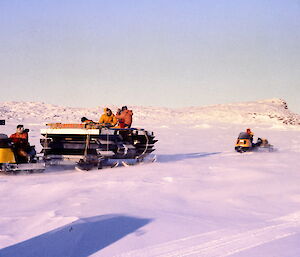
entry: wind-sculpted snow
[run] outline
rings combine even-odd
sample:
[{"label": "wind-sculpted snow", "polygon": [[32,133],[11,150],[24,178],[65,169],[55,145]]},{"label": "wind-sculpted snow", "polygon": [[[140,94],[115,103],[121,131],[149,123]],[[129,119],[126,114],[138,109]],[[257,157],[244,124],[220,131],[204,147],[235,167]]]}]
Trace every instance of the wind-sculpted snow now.
[{"label": "wind-sculpted snow", "polygon": [[[49,167],[41,174],[9,176],[0,175],[0,257],[28,256],[33,257],[61,256],[84,257],[88,256],[111,257],[226,257],[300,257],[300,164],[299,160],[300,146],[299,130],[291,126],[277,126],[274,119],[266,118],[268,126],[263,122],[250,127],[254,133],[254,141],[259,137],[267,138],[278,151],[272,152],[249,152],[241,154],[234,151],[234,143],[239,132],[247,128],[245,124],[215,123],[209,122],[209,114],[215,118],[233,112],[237,114],[250,113],[285,115],[290,113],[279,99],[261,102],[180,109],[132,107],[135,111],[135,119],[140,124],[144,123],[154,131],[157,139],[156,147],[157,163],[82,172],[76,171],[72,163]],[[12,115],[6,126],[0,126],[1,133],[12,134],[15,130],[15,125],[21,121],[14,118],[15,113],[30,132],[30,144],[35,144],[39,153],[41,148],[39,144],[41,121],[48,121],[48,117],[72,121],[83,115],[96,119],[100,108],[88,109],[68,108],[36,103],[15,104],[10,103],[1,106],[2,116]],[[182,124],[172,126],[167,122],[174,122],[177,117]],[[190,117],[186,116],[186,109],[195,115]],[[236,118],[229,115],[227,119],[232,121]]]},{"label": "wind-sculpted snow", "polygon": [[[205,122],[209,123],[214,122],[218,122],[240,124],[278,124],[293,125],[300,126],[300,115],[291,112],[288,108],[286,102],[280,99],[269,99],[260,101],[228,104],[224,104],[209,106],[181,108],[145,107],[137,106],[129,106],[133,111],[136,124],[141,124],[152,123],[164,125],[169,124],[188,124],[196,125]],[[97,121],[102,113],[105,106],[100,106],[93,108],[84,108],[66,107],[36,102],[5,102],[0,104],[0,115],[2,119],[8,119],[20,120],[33,119],[45,122],[79,122],[80,118],[84,116],[95,121]],[[118,106],[108,106],[115,112]]]}]

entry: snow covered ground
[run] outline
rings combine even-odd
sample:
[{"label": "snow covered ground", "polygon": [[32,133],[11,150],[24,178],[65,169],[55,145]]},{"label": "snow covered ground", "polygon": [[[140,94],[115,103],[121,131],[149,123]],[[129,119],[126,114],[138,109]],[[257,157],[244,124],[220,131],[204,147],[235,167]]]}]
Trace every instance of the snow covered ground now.
[{"label": "snow covered ground", "polygon": [[[159,141],[156,147],[157,163],[86,172],[75,171],[73,165],[50,168],[43,174],[8,176],[0,175],[0,257],[19,256],[25,257],[62,256],[82,257],[89,256],[147,257],[154,256],[169,257],[174,256],[219,257],[293,257],[300,256],[300,127],[297,123],[299,115],[293,114],[278,100],[268,100],[262,102],[182,109],[152,108],[134,107],[135,125],[154,131]],[[29,140],[39,148],[39,130],[50,116],[62,121],[73,121],[82,116],[97,119],[97,110],[63,108],[58,112],[56,107],[51,106],[45,111],[45,105],[38,103],[5,103],[0,106],[1,116],[8,121],[6,127],[0,127],[2,133],[13,134],[16,124],[23,123],[31,130]],[[239,132],[250,125],[256,136],[267,138],[279,150],[275,152],[256,152],[241,154],[234,152],[234,143]],[[284,125],[285,120],[293,120],[295,125]],[[15,114],[22,112],[19,117]]]}]

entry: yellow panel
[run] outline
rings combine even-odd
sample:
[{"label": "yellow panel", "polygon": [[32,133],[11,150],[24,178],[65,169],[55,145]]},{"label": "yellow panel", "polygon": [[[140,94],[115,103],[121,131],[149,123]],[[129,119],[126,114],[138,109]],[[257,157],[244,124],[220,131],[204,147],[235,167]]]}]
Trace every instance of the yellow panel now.
[{"label": "yellow panel", "polygon": [[251,147],[252,145],[250,140],[248,139],[238,139],[236,144],[236,148],[237,146],[244,147]]},{"label": "yellow panel", "polygon": [[0,148],[0,163],[16,163],[15,158],[13,151],[9,148]]}]

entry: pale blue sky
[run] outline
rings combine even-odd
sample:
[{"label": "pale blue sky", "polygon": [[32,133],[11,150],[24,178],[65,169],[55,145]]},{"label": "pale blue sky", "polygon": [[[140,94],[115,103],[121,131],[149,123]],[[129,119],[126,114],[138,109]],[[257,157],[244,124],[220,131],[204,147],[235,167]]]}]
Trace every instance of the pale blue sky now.
[{"label": "pale blue sky", "polygon": [[235,0],[106,0],[0,0],[0,82],[1,88],[0,101],[42,101],[48,103],[72,106],[91,107],[107,104],[161,106],[172,107],[193,106],[254,100],[277,97],[285,99],[293,111],[300,112],[300,0],[253,0],[249,1]]}]

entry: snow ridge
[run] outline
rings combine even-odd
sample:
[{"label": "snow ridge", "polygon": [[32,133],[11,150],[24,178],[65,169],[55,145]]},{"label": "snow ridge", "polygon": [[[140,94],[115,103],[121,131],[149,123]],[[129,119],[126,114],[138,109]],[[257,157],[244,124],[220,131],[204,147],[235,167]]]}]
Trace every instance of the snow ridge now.
[{"label": "snow ridge", "polygon": [[[160,124],[193,124],[207,122],[218,122],[238,124],[259,124],[263,123],[272,124],[291,125],[300,126],[300,115],[291,112],[288,108],[287,102],[281,99],[274,98],[260,101],[204,106],[180,108],[148,107],[136,106],[129,106],[134,112],[134,119],[139,123],[150,122]],[[17,102],[4,102],[0,103],[0,115],[1,119],[14,120],[18,120],[22,121],[28,119],[34,119],[43,122],[79,122],[81,117],[85,116],[89,119],[98,120],[103,111],[104,106],[100,106],[93,108],[65,107],[39,102]],[[118,106],[108,106],[115,112]]]}]

